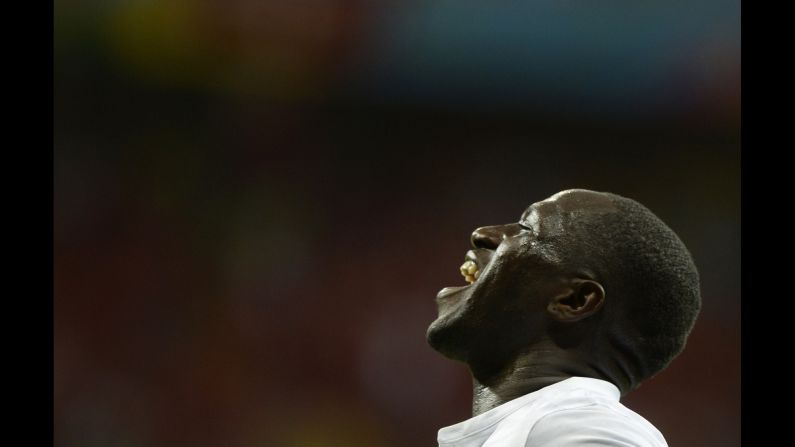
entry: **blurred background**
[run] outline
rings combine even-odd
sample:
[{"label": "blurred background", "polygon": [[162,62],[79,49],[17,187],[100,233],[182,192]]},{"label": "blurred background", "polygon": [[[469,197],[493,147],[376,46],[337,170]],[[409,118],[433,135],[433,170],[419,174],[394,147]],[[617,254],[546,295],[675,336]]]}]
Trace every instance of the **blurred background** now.
[{"label": "blurred background", "polygon": [[194,0],[56,0],[54,14],[54,78],[55,446],[433,446],[438,429],[470,417],[471,382],[465,368],[436,354],[424,342],[425,329],[436,316],[434,297],[441,287],[464,284],[458,271],[474,227],[516,221],[526,206],[563,189],[576,187],[615,192],[641,201],[667,222],[689,246],[702,274],[703,310],[685,351],[668,369],[622,401],[658,427],[672,446],[739,446],[739,424],[739,234],[740,0],[681,0],[646,2],[415,0],[368,2],[358,0],[226,1]]}]

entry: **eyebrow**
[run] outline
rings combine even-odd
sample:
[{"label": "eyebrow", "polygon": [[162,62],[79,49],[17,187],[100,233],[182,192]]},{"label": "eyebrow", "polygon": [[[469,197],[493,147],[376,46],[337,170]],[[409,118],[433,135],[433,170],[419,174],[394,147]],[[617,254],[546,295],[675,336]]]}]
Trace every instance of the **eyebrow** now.
[{"label": "eyebrow", "polygon": [[532,209],[532,205],[530,205],[524,210],[520,217],[519,222],[521,222],[527,219],[528,215],[533,211]]},{"label": "eyebrow", "polygon": [[533,210],[529,210],[521,215],[519,221],[526,221],[531,217],[532,213]]}]

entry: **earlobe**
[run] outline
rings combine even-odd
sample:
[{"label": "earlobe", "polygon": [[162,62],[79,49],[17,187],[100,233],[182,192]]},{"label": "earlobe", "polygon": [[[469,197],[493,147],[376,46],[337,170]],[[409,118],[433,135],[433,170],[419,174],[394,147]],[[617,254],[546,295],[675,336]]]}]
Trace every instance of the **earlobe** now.
[{"label": "earlobe", "polygon": [[597,282],[592,280],[574,279],[565,292],[553,298],[548,305],[547,310],[553,318],[561,322],[574,322],[588,317],[597,312],[604,302],[605,294],[604,288]]}]

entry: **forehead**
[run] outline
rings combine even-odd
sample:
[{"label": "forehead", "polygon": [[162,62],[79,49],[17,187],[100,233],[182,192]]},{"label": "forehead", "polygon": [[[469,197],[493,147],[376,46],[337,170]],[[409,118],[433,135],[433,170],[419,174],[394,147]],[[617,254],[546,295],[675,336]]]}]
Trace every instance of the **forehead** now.
[{"label": "forehead", "polygon": [[587,212],[602,213],[609,213],[617,210],[617,208],[607,195],[596,192],[584,190],[566,190],[553,195],[548,198],[530,205],[521,215],[519,222],[537,233],[541,232],[542,228],[547,232],[563,231],[563,226],[562,218],[569,213],[583,213]]}]

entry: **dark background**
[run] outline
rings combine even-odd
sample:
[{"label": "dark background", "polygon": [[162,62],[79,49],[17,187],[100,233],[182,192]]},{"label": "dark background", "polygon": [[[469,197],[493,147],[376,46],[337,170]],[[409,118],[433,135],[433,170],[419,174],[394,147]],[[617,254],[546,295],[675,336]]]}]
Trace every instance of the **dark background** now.
[{"label": "dark background", "polygon": [[526,205],[573,186],[608,191],[640,200],[667,222],[689,246],[702,275],[703,310],[685,351],[668,369],[622,401],[658,426],[672,446],[739,446],[739,166],[739,0],[645,2],[410,0],[377,3],[353,0],[255,1],[56,0],[55,4],[54,413],[56,446],[434,446],[437,429],[470,417],[470,380],[464,367],[440,357],[424,343],[425,328],[437,316],[433,296],[444,286],[464,284],[458,271],[474,227],[516,221]]}]

